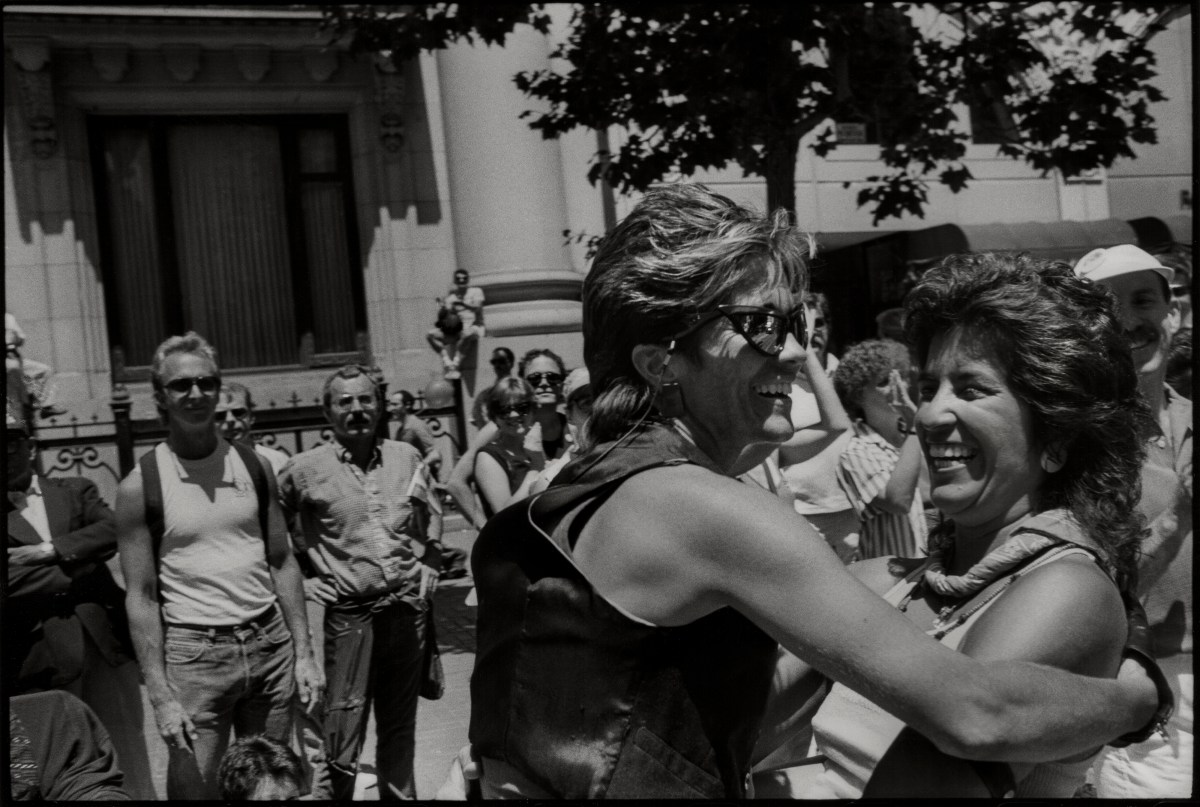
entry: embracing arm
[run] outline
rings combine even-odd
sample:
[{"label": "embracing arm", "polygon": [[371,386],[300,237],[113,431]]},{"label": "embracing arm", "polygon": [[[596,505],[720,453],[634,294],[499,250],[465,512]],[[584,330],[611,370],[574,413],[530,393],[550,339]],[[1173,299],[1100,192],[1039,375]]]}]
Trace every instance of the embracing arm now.
[{"label": "embracing arm", "polygon": [[[1108,678],[1116,674],[1126,630],[1126,618],[1119,593],[1093,562],[1073,556],[1041,567],[1026,575],[992,605],[969,630],[960,647],[960,652],[981,660],[1013,659],[1036,662],[1086,675]],[[1029,765],[1010,767],[996,762],[981,764],[947,756],[914,730],[906,729],[898,736],[875,769],[865,795],[928,797],[975,794],[1001,797],[1029,773]],[[912,772],[938,771],[937,777],[916,775]],[[1097,749],[1084,750],[1084,758]]]},{"label": "embracing arm", "polygon": [[588,532],[598,520],[606,538],[605,563],[618,566],[620,573],[606,579],[603,569],[584,569],[606,595],[639,616],[660,624],[684,624],[727,604],[739,610],[811,667],[859,692],[930,738],[943,752],[972,759],[1043,761],[1075,754],[1148,723],[1157,705],[1157,695],[1150,679],[1108,680],[1079,676],[1024,661],[980,662],[940,645],[848,573],[832,551],[800,516],[770,494],[754,495],[740,484],[691,467],[644,471],[637,486],[623,486],[589,524],[577,544],[577,561],[587,562]]},{"label": "embracing arm", "polygon": [[164,629],[158,597],[157,565],[150,533],[145,522],[142,481],[139,474],[131,474],[119,485],[116,502],[116,514],[120,563],[126,587],[126,609],[136,656],[162,735],[168,744],[185,749],[196,736],[194,728],[167,679],[164,652]]},{"label": "embracing arm", "polygon": [[1150,680],[1129,682],[1079,676],[1025,661],[995,659],[986,664],[946,648],[928,637],[904,616],[849,576],[828,548],[815,540],[796,541],[793,513],[769,513],[765,505],[743,511],[720,527],[737,536],[737,520],[744,524],[742,535],[762,535],[764,540],[708,543],[703,552],[725,570],[713,583],[721,590],[720,600],[741,610],[795,653],[826,674],[865,695],[931,739],[943,752],[967,758],[1033,762],[1055,759],[1092,749],[1102,742],[1146,724],[1158,703]]}]

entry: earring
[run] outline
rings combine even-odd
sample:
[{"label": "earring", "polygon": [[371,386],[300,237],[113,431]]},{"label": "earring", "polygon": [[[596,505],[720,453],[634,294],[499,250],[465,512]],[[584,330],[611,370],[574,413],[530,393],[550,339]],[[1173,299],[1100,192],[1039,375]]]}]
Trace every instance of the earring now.
[{"label": "earring", "polygon": [[678,382],[662,383],[656,393],[655,405],[659,412],[666,418],[676,418],[683,414],[683,405],[682,392]]},{"label": "earring", "polygon": [[1066,462],[1048,450],[1045,450],[1040,457],[1040,466],[1045,472],[1051,474],[1055,473],[1061,469]]}]

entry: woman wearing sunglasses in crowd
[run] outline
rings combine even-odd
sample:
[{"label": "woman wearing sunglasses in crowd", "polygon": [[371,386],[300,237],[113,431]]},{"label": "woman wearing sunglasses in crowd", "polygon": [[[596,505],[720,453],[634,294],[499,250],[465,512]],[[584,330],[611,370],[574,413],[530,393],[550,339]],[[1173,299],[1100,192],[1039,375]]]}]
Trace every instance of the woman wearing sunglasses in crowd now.
[{"label": "woman wearing sunglasses in crowd", "polygon": [[549,462],[559,457],[566,451],[568,430],[566,416],[561,410],[563,402],[562,391],[566,375],[564,361],[550,349],[534,349],[527,352],[520,361],[518,371],[520,376],[526,380],[534,390],[534,415],[535,427],[534,436],[542,441],[545,458]]},{"label": "woman wearing sunglasses in crowd", "polygon": [[474,459],[474,475],[485,519],[489,519],[515,496],[523,498],[545,465],[545,456],[540,447],[540,441],[532,440],[530,434],[534,424],[534,390],[523,379],[510,377],[499,380],[489,394],[487,409],[496,430],[495,437],[479,450]]},{"label": "woman wearing sunglasses in crowd", "polygon": [[695,184],[653,188],[603,241],[584,284],[584,353],[596,397],[588,427],[594,445],[560,472],[548,490],[506,508],[489,521],[473,547],[473,570],[479,598],[470,737],[485,797],[739,797],[749,796],[750,769],[781,644],[825,675],[865,693],[948,752],[967,758],[1041,760],[1081,752],[1150,721],[1157,703],[1156,687],[1143,672],[1114,680],[1087,678],[1025,662],[981,662],[942,646],[851,576],[834,553],[782,499],[736,480],[792,434],[788,392],[806,352],[802,305],[811,241],[790,224],[786,211],[765,217]]}]

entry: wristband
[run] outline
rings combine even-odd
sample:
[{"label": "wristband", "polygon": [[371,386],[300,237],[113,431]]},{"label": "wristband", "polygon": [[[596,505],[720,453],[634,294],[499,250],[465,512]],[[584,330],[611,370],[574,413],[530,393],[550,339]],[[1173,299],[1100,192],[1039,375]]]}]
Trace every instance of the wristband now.
[{"label": "wristband", "polygon": [[1156,730],[1164,739],[1168,738],[1166,726],[1174,710],[1175,700],[1169,684],[1153,656],[1152,643],[1148,622],[1144,609],[1134,593],[1134,584],[1131,579],[1122,586],[1122,596],[1125,605],[1128,625],[1127,640],[1122,652],[1122,659],[1135,658],[1142,663],[1157,690],[1159,705],[1148,724],[1137,730],[1123,735],[1107,744],[1118,748],[1146,741]]}]

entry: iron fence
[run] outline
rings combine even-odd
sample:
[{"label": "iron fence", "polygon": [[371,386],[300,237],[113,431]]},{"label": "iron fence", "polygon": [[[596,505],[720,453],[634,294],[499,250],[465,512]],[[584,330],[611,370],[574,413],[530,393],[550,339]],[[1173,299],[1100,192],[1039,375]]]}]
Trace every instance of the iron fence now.
[{"label": "iron fence", "polygon": [[[41,422],[37,428],[39,473],[48,476],[83,476],[92,481],[109,504],[114,504],[118,484],[134,467],[141,456],[167,437],[167,428],[159,418],[132,418],[132,400],[123,385],[116,385],[110,403],[111,419],[104,419],[98,414],[83,418],[75,416],[54,417]],[[334,439],[318,399],[307,401],[294,392],[283,401],[269,400],[255,407],[252,434],[256,442],[291,456]],[[418,391],[412,415],[418,417],[426,424],[447,461],[443,463],[442,473],[447,474],[461,453],[459,416],[454,405],[438,408],[427,407],[422,393]]]}]

